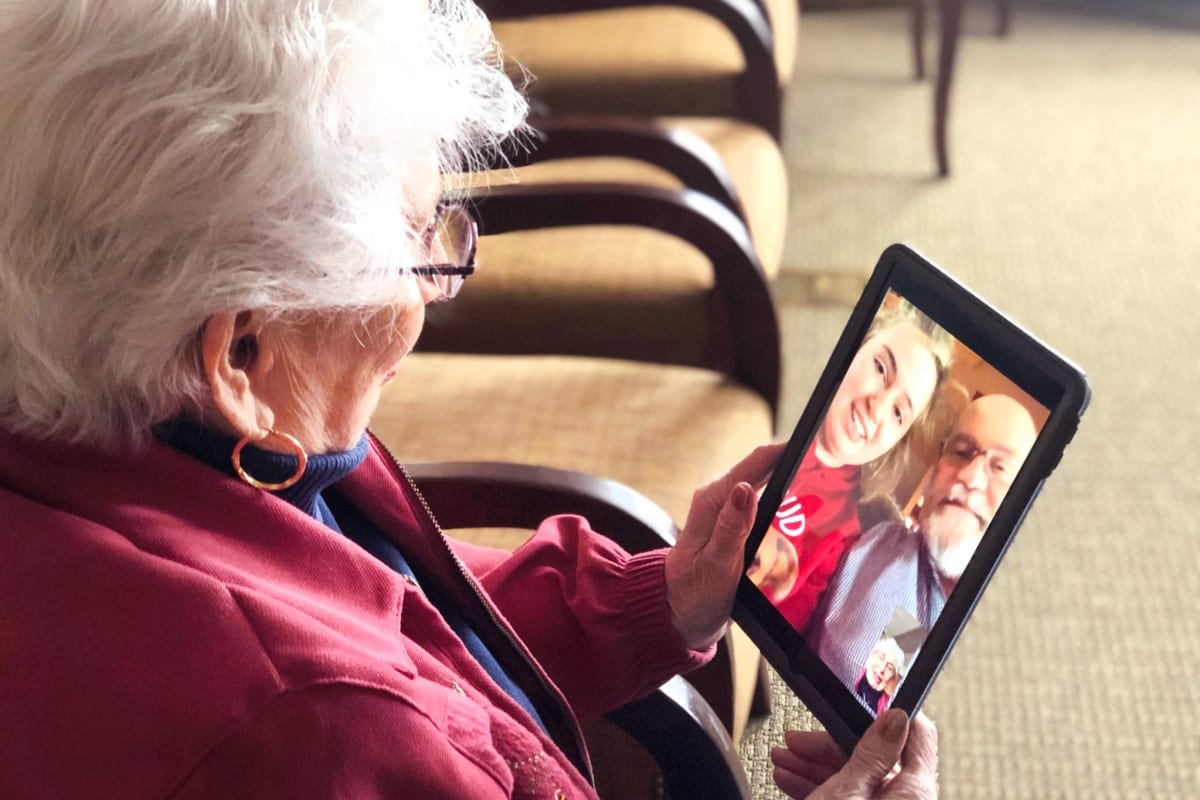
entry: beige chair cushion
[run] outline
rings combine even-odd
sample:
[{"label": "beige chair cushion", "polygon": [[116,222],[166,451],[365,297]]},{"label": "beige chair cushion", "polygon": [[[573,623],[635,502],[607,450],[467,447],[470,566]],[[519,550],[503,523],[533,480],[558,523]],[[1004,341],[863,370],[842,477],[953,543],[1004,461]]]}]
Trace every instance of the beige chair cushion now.
[{"label": "beige chair cushion", "polygon": [[370,427],[401,461],[489,460],[514,462],[576,470],[625,483],[660,505],[679,523],[683,522],[694,490],[723,473],[753,448],[772,439],[771,411],[760,396],[713,371],[618,360],[547,356],[494,356],[416,353],[405,359],[397,376],[385,388]]},{"label": "beige chair cushion", "polygon": [[[370,428],[400,460],[410,462],[459,460],[509,461],[573,470],[622,482],[660,504],[679,525],[685,520],[693,491],[715,478],[772,435],[770,410],[759,396],[711,371],[611,360],[562,357],[415,354],[406,359],[397,377],[385,388]],[[744,730],[758,676],[759,653],[736,626],[732,637],[734,742]],[[525,534],[489,532],[482,541],[512,550]]]},{"label": "beige chair cushion", "polygon": [[[642,94],[653,95],[643,89],[648,85],[679,88],[705,80],[727,85],[724,111],[698,110],[688,113],[729,113],[734,81],[745,65],[735,38],[712,16],[692,9],[652,6],[538,16],[495,21],[492,26],[507,55],[528,69],[540,83],[535,93],[544,97],[555,97],[566,87],[586,87],[593,98],[597,90],[620,110],[620,100],[629,101],[613,88],[603,91],[613,81],[627,83],[635,80]],[[799,10],[797,0],[765,0],[764,7],[771,26],[775,63],[781,89],[788,86],[794,71],[799,25]],[[654,109],[643,112],[653,116]]]},{"label": "beige chair cushion", "polygon": [[[689,131],[711,146],[724,166],[741,202],[756,250],[768,277],[773,280],[778,275],[787,221],[788,197],[787,169],[779,147],[769,134],[753,124],[722,117],[660,117],[655,121],[665,127]],[[513,170],[490,173],[486,179],[494,184],[517,183],[529,184],[559,182],[623,182],[674,189],[681,188],[681,183],[669,173],[655,166],[633,159],[599,157],[560,159],[539,163]]]},{"label": "beige chair cushion", "polygon": [[743,56],[734,38],[716,18],[689,9],[656,6],[529,17],[495,22],[493,28],[506,54],[534,75],[531,94],[545,102],[551,113],[575,112],[656,114],[728,115],[736,108],[736,83],[745,66]]}]

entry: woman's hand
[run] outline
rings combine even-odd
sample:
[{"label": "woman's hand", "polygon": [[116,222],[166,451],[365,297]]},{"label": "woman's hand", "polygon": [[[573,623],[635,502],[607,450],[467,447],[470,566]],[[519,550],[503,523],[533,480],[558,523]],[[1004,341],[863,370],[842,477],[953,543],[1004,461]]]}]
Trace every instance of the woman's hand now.
[{"label": "woman's hand", "polygon": [[727,628],[737,585],[743,572],[744,546],[754,520],[757,507],[757,492],[765,483],[785,446],[781,443],[759,447],[725,475],[695,493],[684,528],[666,560],[667,596],[675,627],[690,649],[704,649],[719,640]]},{"label": "woman's hand", "polygon": [[[937,734],[934,725],[921,713],[910,722],[903,710],[893,709],[880,716],[865,733],[848,760],[826,732],[788,732],[785,736],[786,748],[773,748],[771,758],[775,766],[773,778],[778,787],[790,797],[814,800],[866,800],[873,797],[882,800],[924,800],[936,798]],[[900,766],[899,774],[891,776],[898,761]]]}]

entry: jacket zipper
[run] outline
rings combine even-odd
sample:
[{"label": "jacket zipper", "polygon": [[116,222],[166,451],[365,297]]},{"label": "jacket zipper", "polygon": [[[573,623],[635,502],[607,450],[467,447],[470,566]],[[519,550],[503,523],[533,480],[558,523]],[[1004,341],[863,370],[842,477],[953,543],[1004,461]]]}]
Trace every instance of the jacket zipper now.
[{"label": "jacket zipper", "polygon": [[498,629],[509,643],[511,648],[525,663],[539,683],[545,694],[554,700],[568,726],[580,758],[581,771],[588,782],[595,787],[595,778],[579,724],[558,691],[549,684],[540,667],[528,657],[506,625],[501,623],[488,600],[450,545],[444,532],[415,481],[405,467],[377,437],[372,436],[373,440],[389,457],[415,495],[438,536],[442,549],[452,562],[463,580],[469,587],[483,608],[494,627]]}]

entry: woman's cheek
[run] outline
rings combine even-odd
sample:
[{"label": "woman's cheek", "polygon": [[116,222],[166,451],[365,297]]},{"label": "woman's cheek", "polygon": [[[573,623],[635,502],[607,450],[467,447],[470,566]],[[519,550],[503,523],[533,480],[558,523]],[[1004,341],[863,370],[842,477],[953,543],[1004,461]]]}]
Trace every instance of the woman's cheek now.
[{"label": "woman's cheek", "polygon": [[885,438],[883,452],[885,453],[897,445],[903,437],[907,430],[907,426],[895,421],[894,418],[889,418],[888,422],[885,423],[882,429],[885,433]]}]

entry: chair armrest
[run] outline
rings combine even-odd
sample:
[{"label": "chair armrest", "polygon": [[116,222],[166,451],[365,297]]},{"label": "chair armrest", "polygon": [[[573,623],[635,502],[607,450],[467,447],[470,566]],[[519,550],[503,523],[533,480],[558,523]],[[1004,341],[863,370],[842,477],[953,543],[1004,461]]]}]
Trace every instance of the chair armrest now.
[{"label": "chair armrest", "polygon": [[556,159],[606,156],[636,159],[652,164],[670,173],[685,186],[715,198],[744,220],[743,207],[722,160],[709,143],[691,131],[660,125],[650,119],[615,116],[553,115],[529,120],[536,143],[531,147],[521,146],[503,154],[495,161],[493,168],[517,167]]},{"label": "chair armrest", "polygon": [[[481,462],[406,463],[406,468],[444,528],[499,527],[536,528],[545,517],[561,513],[580,513],[597,529],[632,554],[675,544],[678,530],[667,513],[647,497],[620,483],[574,471],[509,463]],[[707,665],[688,674],[688,688],[698,687],[708,699],[703,705],[724,733],[733,727],[733,670],[732,651],[728,633],[718,646],[716,655]]]},{"label": "chair armrest", "polygon": [[575,0],[567,4],[558,0],[484,0],[478,3],[491,20],[506,20],[578,12],[656,6],[671,6],[687,8],[709,15],[719,21],[735,39],[742,54],[744,63],[738,93],[743,117],[760,125],[779,140],[781,126],[782,86],[774,55],[774,39],[769,20],[760,0]]},{"label": "chair armrest", "polygon": [[564,512],[582,514],[597,529],[629,551],[636,552],[670,546],[675,543],[678,530],[666,512],[648,498],[623,484],[578,472],[512,463],[478,462],[438,462],[405,465],[445,528],[499,527],[536,528],[545,517]]},{"label": "chair armrest", "polygon": [[651,694],[604,716],[641,744],[652,756],[663,772],[667,797],[695,800],[749,800],[750,792],[746,775],[732,742],[716,715],[703,698],[686,680],[676,676]]},{"label": "chair armrest", "polygon": [[680,238],[707,255],[712,263],[716,302],[721,306],[729,325],[729,332],[712,331],[713,367],[730,374],[765,398],[774,415],[778,406],[781,372],[779,326],[769,284],[744,223],[720,202],[695,190],[673,190],[639,185],[599,183],[556,183],[548,184],[495,186],[471,191],[471,205],[484,235],[531,229],[587,225],[617,225],[649,227]]}]

